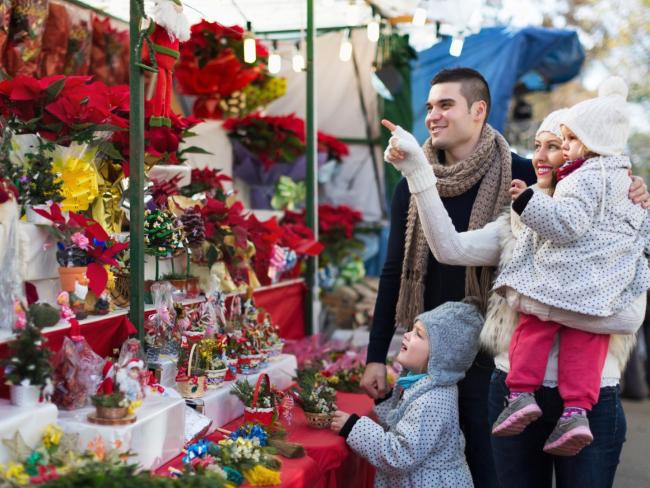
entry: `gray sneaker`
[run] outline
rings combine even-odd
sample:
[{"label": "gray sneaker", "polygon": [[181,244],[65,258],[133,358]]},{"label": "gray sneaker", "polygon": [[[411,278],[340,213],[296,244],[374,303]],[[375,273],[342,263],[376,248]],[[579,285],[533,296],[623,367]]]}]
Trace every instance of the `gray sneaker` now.
[{"label": "gray sneaker", "polygon": [[499,437],[513,436],[519,434],[531,423],[536,420],[541,416],[542,412],[535,399],[534,394],[530,393],[522,393],[514,399],[510,400],[493,425],[492,435]]},{"label": "gray sneaker", "polygon": [[543,449],[546,453],[559,456],[574,456],[593,441],[593,436],[590,430],[588,418],[584,415],[573,415],[567,418],[560,417],[553,431],[547,440]]}]

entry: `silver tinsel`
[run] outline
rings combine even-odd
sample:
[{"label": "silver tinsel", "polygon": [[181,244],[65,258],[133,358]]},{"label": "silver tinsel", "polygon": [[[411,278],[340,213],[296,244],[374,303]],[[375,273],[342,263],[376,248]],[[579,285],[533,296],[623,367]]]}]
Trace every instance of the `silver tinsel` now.
[{"label": "silver tinsel", "polygon": [[15,202],[10,201],[0,205],[0,271],[0,317],[0,329],[12,329],[15,321],[14,303],[18,299],[23,299],[22,282],[20,275],[18,259],[18,208]]}]

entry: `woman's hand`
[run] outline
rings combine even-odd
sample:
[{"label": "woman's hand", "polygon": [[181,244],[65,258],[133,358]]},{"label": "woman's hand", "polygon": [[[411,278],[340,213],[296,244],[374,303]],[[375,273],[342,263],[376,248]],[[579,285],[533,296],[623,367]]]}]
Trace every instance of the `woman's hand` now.
[{"label": "woman's hand", "polygon": [[516,179],[511,182],[511,187],[509,190],[509,192],[513,201],[517,199],[527,188],[526,183],[521,180]]},{"label": "woman's hand", "polygon": [[342,411],[337,410],[337,411],[333,413],[332,417],[331,430],[338,433],[343,427],[351,415]]}]

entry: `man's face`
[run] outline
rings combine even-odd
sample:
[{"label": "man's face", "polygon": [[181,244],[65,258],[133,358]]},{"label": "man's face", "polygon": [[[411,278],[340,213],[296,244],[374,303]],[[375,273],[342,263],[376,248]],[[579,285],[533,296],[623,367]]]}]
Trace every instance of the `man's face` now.
[{"label": "man's face", "polygon": [[476,117],[472,115],[465,99],[461,92],[461,82],[447,82],[435,85],[431,87],[427,104],[427,115],[425,119],[425,124],[430,134],[433,147],[442,150],[451,150],[455,147],[468,141],[482,128],[482,122],[477,122]]}]

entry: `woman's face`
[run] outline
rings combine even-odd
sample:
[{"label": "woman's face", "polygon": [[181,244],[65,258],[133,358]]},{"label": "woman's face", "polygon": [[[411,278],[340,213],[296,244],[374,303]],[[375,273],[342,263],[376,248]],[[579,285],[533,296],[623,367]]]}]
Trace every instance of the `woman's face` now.
[{"label": "woman's face", "polygon": [[550,188],[553,184],[553,173],[564,163],[564,159],[562,151],[562,140],[550,132],[541,132],[535,139],[535,151],[533,157],[533,164],[537,179],[537,183],[540,188]]},{"label": "woman's face", "polygon": [[422,373],[427,372],[427,368],[429,352],[429,339],[425,328],[422,322],[418,320],[411,331],[405,333],[400,351],[396,359],[401,365],[410,371],[416,373]]}]

